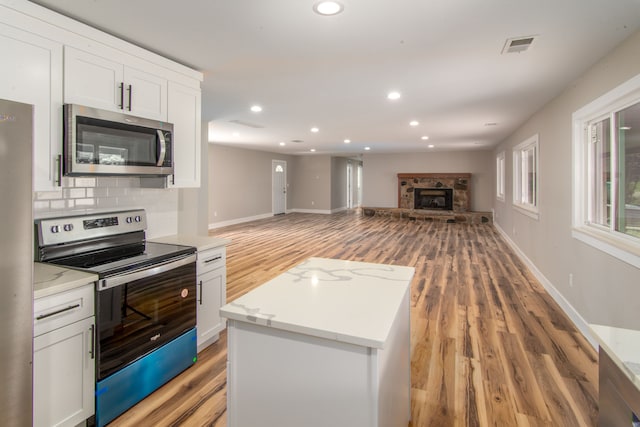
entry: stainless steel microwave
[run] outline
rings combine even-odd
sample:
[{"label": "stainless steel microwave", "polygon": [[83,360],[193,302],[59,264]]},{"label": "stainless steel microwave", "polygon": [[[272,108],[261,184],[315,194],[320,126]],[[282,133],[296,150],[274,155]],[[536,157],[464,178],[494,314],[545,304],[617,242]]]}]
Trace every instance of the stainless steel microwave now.
[{"label": "stainless steel microwave", "polygon": [[132,116],[121,113],[102,110],[74,104],[65,104],[63,109],[64,123],[64,143],[63,147],[64,163],[64,174],[72,176],[105,175],[163,176],[173,174],[173,125],[169,123]]}]

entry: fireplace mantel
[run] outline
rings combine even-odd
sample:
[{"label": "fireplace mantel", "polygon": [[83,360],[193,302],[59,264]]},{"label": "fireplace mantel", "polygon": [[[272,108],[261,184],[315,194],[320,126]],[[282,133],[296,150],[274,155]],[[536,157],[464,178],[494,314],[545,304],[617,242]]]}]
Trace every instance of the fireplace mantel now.
[{"label": "fireplace mantel", "polygon": [[398,207],[406,209],[414,209],[414,188],[449,188],[453,189],[453,212],[466,212],[470,211],[471,201],[471,173],[397,173],[398,181]]}]

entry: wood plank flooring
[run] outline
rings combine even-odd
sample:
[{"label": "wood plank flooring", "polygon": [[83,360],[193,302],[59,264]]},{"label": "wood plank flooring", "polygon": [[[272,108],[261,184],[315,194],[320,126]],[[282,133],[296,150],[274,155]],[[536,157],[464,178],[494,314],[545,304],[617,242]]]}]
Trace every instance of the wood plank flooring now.
[{"label": "wood plank flooring", "polygon": [[[228,302],[312,256],[413,266],[417,271],[412,284],[411,309],[412,427],[483,426],[595,426],[597,417],[597,354],[503,240],[492,225],[446,224],[360,216],[356,210],[330,215],[294,213],[216,230],[210,234],[233,239],[227,253]],[[222,332],[220,341],[204,351],[195,365],[114,421],[111,426],[226,426],[225,389],[226,334]]]}]

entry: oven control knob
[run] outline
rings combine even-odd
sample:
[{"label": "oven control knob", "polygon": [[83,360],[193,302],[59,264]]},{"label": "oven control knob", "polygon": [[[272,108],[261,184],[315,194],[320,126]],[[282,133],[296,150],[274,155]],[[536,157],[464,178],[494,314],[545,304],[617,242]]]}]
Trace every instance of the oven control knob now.
[{"label": "oven control knob", "polygon": [[53,227],[52,225],[50,229],[51,233],[57,233],[61,230],[60,229],[58,225],[54,225]]},{"label": "oven control knob", "polygon": [[135,222],[141,222],[141,216],[137,215],[139,216],[135,216]]},{"label": "oven control knob", "polygon": [[133,218],[131,217],[127,217],[125,221],[127,222],[125,223],[131,223],[133,222]]},{"label": "oven control knob", "polygon": [[73,230],[73,224],[65,224],[63,227],[64,231],[69,232]]}]

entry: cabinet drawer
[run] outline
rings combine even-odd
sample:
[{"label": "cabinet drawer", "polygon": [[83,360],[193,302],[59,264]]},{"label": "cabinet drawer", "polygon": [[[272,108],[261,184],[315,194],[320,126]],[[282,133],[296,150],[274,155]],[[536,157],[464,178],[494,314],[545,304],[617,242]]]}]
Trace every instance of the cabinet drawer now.
[{"label": "cabinet drawer", "polygon": [[38,336],[44,333],[51,331],[94,315],[94,285],[92,283],[85,286],[34,300],[34,336]]},{"label": "cabinet drawer", "polygon": [[197,274],[200,275],[224,266],[226,265],[226,247],[221,247],[197,252]]}]

